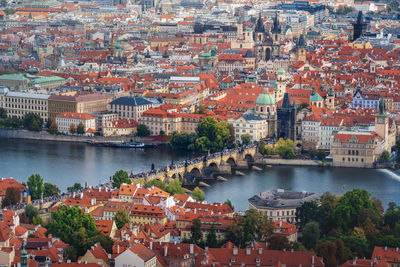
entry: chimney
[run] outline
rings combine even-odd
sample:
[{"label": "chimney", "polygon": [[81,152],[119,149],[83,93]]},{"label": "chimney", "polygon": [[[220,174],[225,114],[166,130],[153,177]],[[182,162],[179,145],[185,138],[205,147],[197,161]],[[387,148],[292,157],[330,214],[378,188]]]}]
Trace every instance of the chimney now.
[{"label": "chimney", "polygon": [[387,248],[389,247],[385,246],[384,250],[387,251]]},{"label": "chimney", "polygon": [[117,253],[119,256],[120,252],[119,254],[120,248],[119,250],[119,245],[117,245]]},{"label": "chimney", "polygon": [[261,246],[258,250],[259,255],[262,255],[263,248],[262,250]]},{"label": "chimney", "polygon": [[168,255],[168,248],[167,244],[164,248],[164,257],[167,257]]},{"label": "chimney", "polygon": [[190,244],[190,254],[194,254],[194,244]]},{"label": "chimney", "polygon": [[99,191],[100,193],[102,188],[100,187],[99,187]]},{"label": "chimney", "polygon": [[353,265],[356,265],[357,259],[358,258],[354,258],[353,261]]},{"label": "chimney", "polygon": [[71,261],[70,258],[69,260],[68,258],[67,263],[69,263],[70,265]]},{"label": "chimney", "polygon": [[282,220],[280,220],[279,223],[279,227],[282,227]]},{"label": "chimney", "polygon": [[236,247],[234,248],[233,249],[233,255],[238,255],[238,248]]},{"label": "chimney", "polygon": [[315,261],[314,256],[312,256],[312,265],[314,265]]},{"label": "chimney", "polygon": [[246,249],[246,255],[251,255],[251,249],[252,248],[248,247]]},{"label": "chimney", "polygon": [[153,248],[153,244],[154,243],[150,242],[150,246],[149,249],[152,250]]},{"label": "chimney", "polygon": [[73,198],[75,198],[76,194],[77,193],[73,192]]},{"label": "chimney", "polygon": [[399,252],[399,247],[396,247],[396,252]]},{"label": "chimney", "polygon": [[83,193],[81,193],[80,196],[81,199],[83,199]]}]

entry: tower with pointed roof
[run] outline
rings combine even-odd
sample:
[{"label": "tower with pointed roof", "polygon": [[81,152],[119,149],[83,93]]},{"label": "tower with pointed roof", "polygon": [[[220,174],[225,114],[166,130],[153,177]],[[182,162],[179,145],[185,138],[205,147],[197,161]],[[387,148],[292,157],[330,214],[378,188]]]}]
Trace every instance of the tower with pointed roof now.
[{"label": "tower with pointed roof", "polygon": [[28,267],[28,255],[26,250],[25,249],[25,241],[23,241],[21,253],[20,258],[20,266],[23,267]]},{"label": "tower with pointed roof", "polygon": [[328,109],[333,110],[335,107],[335,95],[333,91],[333,87],[331,86],[330,85],[329,91],[326,97],[326,106]]},{"label": "tower with pointed roof", "polygon": [[298,41],[296,45],[296,57],[297,61],[299,61],[306,62],[307,50],[305,39],[303,34],[301,34]]},{"label": "tower with pointed roof", "polygon": [[273,25],[270,32],[265,30],[265,28],[262,17],[260,12],[257,20],[255,28],[255,45],[254,49],[256,61],[258,63],[262,61],[268,61],[280,56],[280,49],[281,29],[279,23],[278,17],[277,13],[273,22]]},{"label": "tower with pointed roof", "polygon": [[359,11],[356,23],[353,26],[353,41],[357,40],[358,38],[362,36],[365,25],[363,21],[363,15],[362,11]]},{"label": "tower with pointed roof", "polygon": [[278,121],[277,130],[277,138],[282,138],[286,139],[288,138],[294,141],[294,139],[295,141],[297,136],[296,131],[296,108],[295,103],[291,104],[290,101],[289,94],[286,92],[284,95],[283,101],[281,106],[277,108],[277,116]]},{"label": "tower with pointed roof", "polygon": [[387,114],[384,100],[382,95],[380,102],[379,103],[379,113],[376,115],[375,120],[375,131],[383,140],[384,138],[384,149],[387,150],[389,149],[389,144],[388,146],[389,140],[388,141],[389,133],[389,119],[388,114]]}]

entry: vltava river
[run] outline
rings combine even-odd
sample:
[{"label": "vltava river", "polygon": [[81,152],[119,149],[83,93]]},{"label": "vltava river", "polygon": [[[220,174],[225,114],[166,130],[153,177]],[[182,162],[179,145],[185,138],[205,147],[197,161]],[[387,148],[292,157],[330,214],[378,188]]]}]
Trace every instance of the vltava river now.
[{"label": "vltava river", "polygon": [[[149,170],[153,162],[156,168],[170,164],[172,160],[176,161],[186,159],[186,155],[171,152],[166,149],[132,150],[89,146],[85,144],[63,143],[10,139],[0,139],[0,177],[13,177],[21,182],[26,181],[29,175],[33,173],[39,173],[45,181],[53,183],[63,190],[77,181],[82,184],[95,185],[106,182],[115,171],[121,169],[135,173]],[[225,177],[230,180],[226,182],[215,181],[210,188],[205,188],[206,200],[222,202],[229,198],[237,210],[247,210],[247,199],[258,192],[270,189],[281,188],[288,190],[307,191],[321,193],[328,191],[338,194],[342,194],[346,191],[355,188],[363,188],[367,190],[374,196],[382,200],[386,209],[388,202],[393,201],[400,205],[400,176],[387,170],[335,168],[299,167],[274,166],[261,172],[251,171],[245,171],[246,176],[237,176]]]}]

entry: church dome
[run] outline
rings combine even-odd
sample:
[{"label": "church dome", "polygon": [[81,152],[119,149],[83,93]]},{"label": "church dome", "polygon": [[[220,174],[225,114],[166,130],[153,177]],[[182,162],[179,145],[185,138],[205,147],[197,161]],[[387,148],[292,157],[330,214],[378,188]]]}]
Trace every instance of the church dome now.
[{"label": "church dome", "polygon": [[257,97],[256,102],[256,104],[261,105],[274,105],[276,104],[275,99],[272,95],[265,91]]},{"label": "church dome", "polygon": [[279,75],[284,75],[286,73],[284,69],[282,68],[280,68],[277,73]]}]

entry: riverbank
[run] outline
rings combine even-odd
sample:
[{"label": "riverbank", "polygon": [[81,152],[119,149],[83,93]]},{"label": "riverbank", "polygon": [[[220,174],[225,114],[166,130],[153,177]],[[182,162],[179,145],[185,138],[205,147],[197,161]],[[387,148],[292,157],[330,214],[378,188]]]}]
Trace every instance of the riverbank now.
[{"label": "riverbank", "polygon": [[17,139],[36,140],[47,141],[62,142],[85,143],[88,141],[104,142],[121,141],[129,142],[129,141],[133,140],[137,142],[151,143],[154,144],[161,144],[165,142],[159,138],[149,137],[123,136],[111,136],[107,137],[101,136],[92,136],[94,137],[86,136],[58,135],[53,135],[45,131],[38,132],[34,132],[26,130],[20,130],[0,129],[0,138],[9,139]]},{"label": "riverbank", "polygon": [[301,159],[292,159],[272,158],[263,158],[263,163],[269,165],[281,165],[300,166],[321,166],[321,165],[323,162],[319,160]]}]

